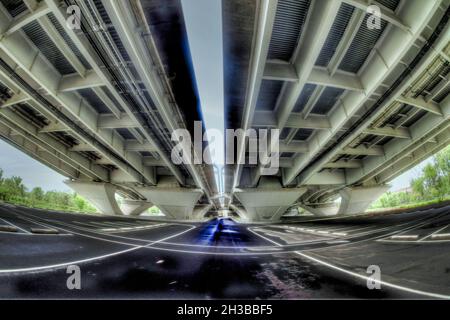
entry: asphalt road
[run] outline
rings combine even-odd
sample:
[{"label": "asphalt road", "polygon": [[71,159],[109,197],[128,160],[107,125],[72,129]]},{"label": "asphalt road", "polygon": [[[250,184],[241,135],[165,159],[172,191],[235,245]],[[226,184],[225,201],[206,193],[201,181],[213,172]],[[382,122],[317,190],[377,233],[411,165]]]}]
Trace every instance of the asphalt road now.
[{"label": "asphalt road", "polygon": [[[275,225],[243,225],[230,220],[212,220],[206,223],[173,223],[125,217],[105,217],[52,212],[0,204],[0,299],[31,298],[52,298],[65,299],[88,298],[122,298],[215,299],[220,298],[273,299],[344,298],[450,298],[450,207],[383,216],[364,216],[305,220],[294,223],[285,222]],[[67,268],[72,265],[79,266],[81,274],[81,290],[67,289]],[[373,282],[367,267],[375,265],[380,269],[379,289],[368,289],[367,282]]]}]

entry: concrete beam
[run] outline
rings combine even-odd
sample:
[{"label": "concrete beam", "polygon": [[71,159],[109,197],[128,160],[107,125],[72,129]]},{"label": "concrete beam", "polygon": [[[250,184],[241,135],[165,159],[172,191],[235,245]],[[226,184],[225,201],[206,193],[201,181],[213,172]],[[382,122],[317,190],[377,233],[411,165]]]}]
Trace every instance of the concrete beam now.
[{"label": "concrete beam", "polygon": [[64,75],[61,79],[58,86],[58,92],[70,92],[82,89],[93,88],[99,87],[104,85],[104,83],[100,77],[96,73],[94,70],[88,70],[82,78],[78,73],[74,74]]},{"label": "concrete beam", "polygon": [[97,123],[98,128],[101,129],[107,129],[130,128],[135,128],[139,127],[139,124],[125,113],[121,113],[118,119],[116,116],[112,115],[105,114],[99,115]]},{"label": "concrete beam", "polygon": [[362,164],[360,160],[351,160],[345,161],[347,160],[340,160],[342,161],[337,161],[328,163],[323,167],[327,169],[344,168],[361,168]]},{"label": "concrete beam", "polygon": [[[300,114],[291,114],[289,118],[286,122],[284,126],[288,128],[307,129],[330,129],[331,125],[328,118],[322,115],[311,115],[306,119]],[[280,128],[279,124],[275,118],[273,113],[265,111],[255,111],[255,116],[253,124],[254,127],[267,127]]]},{"label": "concrete beam", "polygon": [[279,148],[279,152],[282,153],[286,152],[291,153],[307,153],[308,151],[308,147],[306,142],[296,141],[287,144],[283,142],[280,142]]},{"label": "concrete beam", "polygon": [[332,185],[345,185],[346,183],[345,171],[343,170],[335,169],[333,170],[324,170],[320,172],[314,174],[312,177],[305,185],[327,185],[325,186]]},{"label": "concrete beam", "polygon": [[[413,0],[406,6],[401,8],[397,13],[401,20],[411,26],[410,32],[406,32],[400,28],[393,28],[385,35],[377,46],[377,50],[370,56],[359,76],[361,82],[365,90],[365,94],[355,91],[351,91],[347,93],[329,115],[330,122],[333,127],[329,130],[323,130],[317,131],[311,139],[309,147],[311,153],[306,157],[296,157],[293,168],[287,169],[284,174],[283,184],[288,185],[301,173],[298,183],[304,183],[316,172],[320,171],[323,165],[331,161],[345,146],[343,143],[329,151],[326,156],[316,161],[311,166],[311,160],[315,158],[320,151],[335,137],[336,133],[342,129],[351,117],[353,117],[364,105],[367,100],[387,78],[393,69],[403,58],[421,35],[422,30],[428,25],[430,19],[439,8],[439,1],[433,1],[425,2]],[[359,134],[370,125],[372,119],[365,119],[358,134]],[[350,139],[354,140],[355,137],[352,133],[351,137],[346,137],[345,142]],[[308,165],[308,169],[303,172],[302,171]]]},{"label": "concrete beam", "polygon": [[343,148],[341,154],[354,155],[378,156],[382,156],[384,155],[384,151],[382,146],[375,146],[367,147],[363,145],[354,148],[350,147]]},{"label": "concrete beam", "polygon": [[125,146],[125,150],[127,151],[134,152],[145,152],[143,151],[151,152],[155,152],[156,150],[156,148],[150,143],[149,142],[141,143],[139,141],[135,140],[126,140]]},{"label": "concrete beam", "polygon": [[22,103],[29,101],[30,99],[28,95],[22,92],[17,93],[19,94],[14,94],[11,98],[0,104],[0,108],[5,108],[9,107]]},{"label": "concrete beam", "polygon": [[39,130],[39,133],[45,133],[60,132],[69,131],[68,127],[58,122],[51,122],[50,124],[46,126]]},{"label": "concrete beam", "polygon": [[144,157],[144,166],[149,166],[153,167],[156,166],[165,167],[166,165],[167,164],[163,161],[159,159],[156,159],[152,157]]},{"label": "concrete beam", "polygon": [[[88,135],[100,141],[110,149],[106,152],[106,148],[96,148],[98,152],[109,158],[122,170],[128,174],[137,182],[142,182],[144,178],[149,183],[154,183],[151,176],[146,176],[142,174],[143,171],[142,160],[137,154],[130,158],[125,155],[123,149],[123,139],[116,133],[106,130],[99,130],[97,123],[99,116],[82,98],[77,95],[70,93],[58,93],[57,89],[62,76],[48,61],[41,52],[19,33],[15,33],[0,40],[0,47],[21,69],[21,71],[30,77],[73,117],[82,124],[90,131]],[[10,18],[3,7],[4,6],[0,6],[0,32],[6,27]],[[86,140],[86,136],[79,134],[74,129],[72,132],[76,137],[82,141]],[[74,124],[67,119],[59,119],[70,127]],[[110,154],[110,150],[114,150],[115,155]],[[37,104],[41,105],[41,101],[35,100]],[[121,156],[124,160],[117,161]],[[46,106],[42,105],[43,109],[48,109]]]},{"label": "concrete beam", "polygon": [[411,139],[396,139],[391,141],[384,145],[385,156],[381,157],[372,157],[364,159],[362,168],[348,171],[348,178],[351,183],[355,183],[362,180],[365,181],[374,177],[379,172],[381,168],[385,167],[397,159],[405,157],[407,155],[423,145],[429,142],[430,139],[434,139],[443,132],[448,131],[450,115],[450,96],[449,96],[441,102],[441,109],[443,112],[443,117],[435,115],[431,113],[427,114],[409,129]]},{"label": "concrete beam", "polygon": [[[266,64],[269,47],[272,35],[273,26],[275,18],[278,1],[263,0],[259,2],[254,34],[253,38],[249,71],[249,76],[247,84],[245,102],[244,108],[241,121],[241,128],[245,131],[252,127],[256,105],[260,90]],[[239,185],[243,166],[241,164],[245,156],[246,142],[244,138],[237,147],[237,164],[235,167],[232,183],[229,188],[227,183],[225,192],[232,193],[235,188]]]},{"label": "concrete beam", "polygon": [[[122,42],[126,48],[131,60],[145,87],[165,126],[172,132],[178,129],[185,129],[186,125],[172,90],[170,81],[164,72],[160,72],[160,70],[165,70],[158,53],[158,49],[155,44],[154,40],[147,24],[140,25],[133,13],[130,3],[122,1],[102,1],[106,11],[109,15]],[[188,163],[185,167],[194,180],[195,184],[203,190],[210,197],[211,187],[205,183],[204,169]],[[171,161],[162,149],[158,151],[160,155],[166,162],[168,167],[173,171],[176,177],[181,178],[181,174],[179,170]],[[143,27],[143,32],[147,33],[145,41],[136,31],[136,27]],[[149,141],[154,145],[156,145],[149,133],[148,135]],[[185,147],[192,151],[192,144]],[[141,18],[145,21],[147,19],[144,14]]]},{"label": "concrete beam", "polygon": [[416,107],[434,114],[441,116],[443,115],[438,104],[435,103],[430,101],[426,101],[420,96],[416,98],[413,98],[401,96],[396,99],[399,102]]},{"label": "concrete beam", "polygon": [[294,66],[288,62],[273,60],[268,60],[265,66],[263,78],[265,80],[274,80],[283,81],[294,82],[298,81],[298,77],[297,72]]},{"label": "concrete beam", "polygon": [[[86,72],[86,68],[84,66],[75,54],[67,44],[64,39],[50,20],[46,15],[42,15],[44,16],[39,17],[37,21],[47,34],[48,36],[60,51],[67,60],[72,66],[76,72],[83,76]],[[35,0],[24,0],[25,5],[32,11],[36,8],[40,6],[46,6],[50,13],[53,9],[47,3],[43,2],[38,2]],[[64,22],[62,25],[63,26],[67,25]]]},{"label": "concrete beam", "polygon": [[[77,47],[80,52],[90,65],[95,72],[100,78],[109,91],[122,108],[134,120],[139,124],[139,120],[137,115],[133,113],[127,102],[124,98],[118,91],[112,82],[108,73],[105,69],[101,67],[102,63],[97,55],[85,37],[82,33],[78,33],[74,30],[67,28],[65,30],[70,39]],[[159,144],[154,140],[153,136],[149,134],[148,130],[139,125],[146,139],[153,144],[158,147],[158,152],[161,157],[167,164],[172,174],[177,178],[180,183],[184,183],[185,178],[184,177],[176,166],[174,166],[169,157],[165,153]],[[60,24],[64,26],[66,22],[66,15],[65,11],[66,7],[57,0],[45,0],[46,4],[51,8],[53,13]],[[138,162],[142,163],[141,158]],[[138,155],[134,155],[134,157],[138,157]]]},{"label": "concrete beam", "polygon": [[[407,32],[411,29],[403,20],[401,16],[399,16],[390,9],[378,3],[375,4],[380,8],[381,18],[382,19],[403,30]],[[346,3],[366,12],[368,8],[372,3],[365,0],[342,0]]]},{"label": "concrete beam", "polygon": [[342,1],[334,1],[318,0],[311,3],[307,23],[303,32],[304,36],[297,50],[298,54],[293,63],[299,77],[298,81],[294,83],[286,83],[282,95],[279,97],[276,109],[279,127],[283,128],[290,117],[290,115],[302,91],[304,86],[307,82],[315,65],[317,59],[329,33]]},{"label": "concrete beam", "polygon": [[30,23],[51,12],[50,8],[46,4],[41,2],[37,4],[35,8],[29,12],[20,15],[13,20],[10,25],[8,29],[4,32],[2,36],[8,36],[13,33],[18,31]]},{"label": "concrete beam", "polygon": [[359,78],[356,74],[352,74],[340,71],[336,71],[334,75],[329,74],[326,68],[316,67],[312,69],[310,76],[307,81],[307,83],[329,87],[339,88],[342,89],[355,91],[364,92],[364,87],[363,87]]},{"label": "concrete beam", "polygon": [[[312,84],[343,89],[347,90],[364,91],[360,81],[357,75],[340,71],[336,71],[332,76],[325,67],[314,67],[312,70],[310,75],[306,82]],[[288,63],[276,61],[269,61],[266,63],[263,80],[276,80],[290,82],[295,82],[299,80],[296,69],[295,69],[294,65]]]},{"label": "concrete beam", "polygon": [[411,136],[409,132],[408,128],[398,128],[384,127],[382,128],[371,128],[365,129],[363,133],[365,134],[369,134],[378,136],[382,136],[398,138],[403,139],[411,139]]}]

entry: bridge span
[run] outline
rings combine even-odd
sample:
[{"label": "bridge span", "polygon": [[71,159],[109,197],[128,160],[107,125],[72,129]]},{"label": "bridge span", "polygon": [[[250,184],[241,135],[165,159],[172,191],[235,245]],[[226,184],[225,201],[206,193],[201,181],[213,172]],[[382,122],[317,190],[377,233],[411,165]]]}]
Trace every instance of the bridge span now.
[{"label": "bridge span", "polygon": [[[223,175],[207,164],[175,164],[171,156],[176,143],[170,138],[175,129],[185,129],[194,135],[194,121],[202,121],[181,0],[43,0],[0,0],[0,138],[66,177],[71,188],[94,204],[104,214],[138,216],[154,204],[171,220],[202,220],[212,210],[231,209],[242,222],[276,222],[286,213],[303,209],[317,216],[355,214],[365,211],[369,205],[388,189],[390,181],[448,145],[450,140],[450,99],[449,95],[450,47],[449,0],[384,0],[370,1],[356,0],[222,0],[225,108],[225,127],[232,129],[279,129],[279,168],[275,174],[265,175],[265,166],[248,164],[247,140],[238,141],[235,164],[226,164]],[[75,4],[80,11],[79,29],[68,25],[68,9]],[[116,200],[116,193],[125,199],[119,204]],[[185,151],[196,151],[190,144]]]}]

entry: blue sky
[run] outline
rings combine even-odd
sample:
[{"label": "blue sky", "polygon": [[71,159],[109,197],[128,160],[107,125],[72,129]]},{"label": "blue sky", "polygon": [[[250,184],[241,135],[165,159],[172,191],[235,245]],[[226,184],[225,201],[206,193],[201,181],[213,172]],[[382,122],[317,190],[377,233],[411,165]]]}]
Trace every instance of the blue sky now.
[{"label": "blue sky", "polygon": [[23,178],[25,184],[30,191],[34,187],[40,186],[47,191],[53,190],[64,191],[71,191],[63,182],[67,178],[59,174],[15,148],[0,139],[0,167],[4,172],[4,176],[8,177],[13,176],[19,176]]},{"label": "blue sky", "polygon": [[[188,37],[189,44],[199,96],[204,123],[207,130],[215,129],[223,135],[224,131],[224,88],[223,65],[222,13],[221,0],[182,0],[183,11]],[[216,153],[211,155],[214,163],[221,165],[224,163],[224,149],[219,149]]]}]

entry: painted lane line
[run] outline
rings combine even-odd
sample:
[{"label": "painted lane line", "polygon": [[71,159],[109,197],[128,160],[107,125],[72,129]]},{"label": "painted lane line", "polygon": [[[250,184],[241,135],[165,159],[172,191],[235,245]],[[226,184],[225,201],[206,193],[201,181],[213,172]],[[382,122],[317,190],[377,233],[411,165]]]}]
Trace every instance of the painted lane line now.
[{"label": "painted lane line", "polygon": [[449,225],[447,225],[433,232],[419,240],[420,242],[430,237],[433,237],[433,235],[437,234],[442,231],[446,229]]},{"label": "painted lane line", "polygon": [[123,244],[128,246],[132,246],[132,248],[127,249],[107,254],[80,260],[51,265],[35,267],[26,268],[8,269],[0,270],[0,274],[9,273],[33,272],[42,270],[59,268],[75,264],[80,264],[119,255],[133,251],[143,248],[147,248],[157,243],[179,236],[195,228],[193,225],[192,227],[184,231],[159,240],[144,246],[139,245],[135,245],[128,243],[113,241],[92,236],[82,234],[78,234],[78,235],[95,239],[103,241]]},{"label": "painted lane line", "polygon": [[419,236],[417,235],[394,235],[390,237],[390,239],[395,240],[417,240]]},{"label": "painted lane line", "polygon": [[[369,280],[373,282],[374,281],[388,287],[420,295],[422,295],[434,298],[445,299],[450,299],[450,295],[445,295],[429,292],[414,289],[394,284],[385,281],[373,279],[355,272],[347,270],[324,261],[315,258],[298,251],[295,251],[296,254],[301,256],[311,261],[315,262],[332,269],[352,276],[367,281]],[[282,245],[265,237],[260,235],[257,233],[253,232],[258,236],[275,244],[279,246],[283,246]]]},{"label": "painted lane line", "polygon": [[2,218],[0,218],[0,220],[1,220],[10,225],[11,226],[15,227],[20,230],[26,233],[27,234],[31,235],[32,233],[12,223],[11,223],[8,221]]},{"label": "painted lane line", "polygon": [[249,227],[248,229],[247,227],[247,230],[260,237],[276,245],[277,246],[282,247],[283,245],[276,242],[266,237],[261,235],[254,231]]},{"label": "painted lane line", "polygon": [[347,236],[348,234],[347,233],[339,232],[332,232],[333,235],[342,236]]},{"label": "painted lane line", "polygon": [[363,280],[368,281],[375,282],[387,287],[411,293],[440,299],[450,299],[450,295],[446,295],[425,291],[410,288],[398,285],[388,282],[367,277],[367,276],[345,269],[313,257],[297,251],[295,253],[309,260],[317,263],[332,269]]},{"label": "painted lane line", "polygon": [[[144,246],[140,246],[130,243],[106,239],[71,231],[73,233],[79,235],[83,237],[91,238],[102,241],[114,243],[121,244],[134,247],[133,250],[128,249],[126,252],[136,250],[141,248],[146,249],[161,251],[174,252],[181,253],[194,254],[211,255],[218,256],[216,255],[231,256],[241,255],[244,256],[253,256],[257,253],[251,252],[237,252],[223,253],[213,252],[191,251],[175,249],[170,249],[151,246],[155,243],[164,244],[166,240],[176,237],[180,235],[188,232],[196,228],[196,226],[191,226],[191,228],[180,233],[169,237],[164,239],[159,240]],[[271,251],[258,253],[256,254],[260,255],[271,255],[277,252]],[[0,270],[0,274],[3,273],[11,273],[9,272]],[[26,273],[31,270],[25,270]],[[188,225],[181,225],[186,227]],[[62,266],[68,265],[67,263]],[[95,233],[93,232],[90,231],[90,233]],[[62,230],[66,229],[60,228]],[[47,267],[43,269],[48,269]]]},{"label": "painted lane line", "polygon": [[431,237],[431,239],[439,239],[450,240],[450,233],[444,233],[442,234],[433,234]]}]

